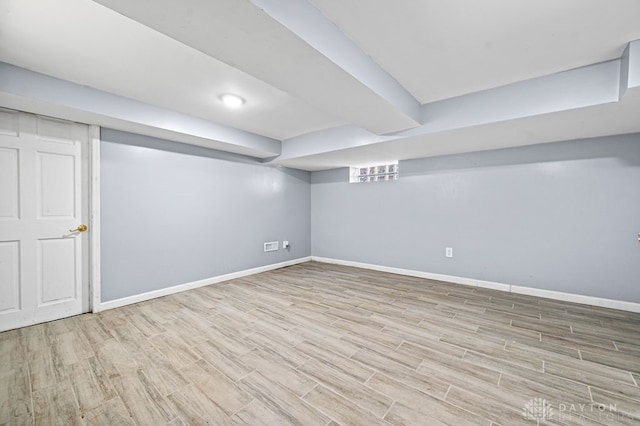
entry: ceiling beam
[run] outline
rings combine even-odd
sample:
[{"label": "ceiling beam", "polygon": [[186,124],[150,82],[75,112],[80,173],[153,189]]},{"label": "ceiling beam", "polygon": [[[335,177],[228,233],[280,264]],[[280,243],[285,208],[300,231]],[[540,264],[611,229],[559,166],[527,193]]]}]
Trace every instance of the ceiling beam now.
[{"label": "ceiling beam", "polygon": [[163,138],[263,159],[279,155],[281,151],[281,142],[277,140],[241,130],[217,124],[206,120],[109,93],[0,62],[0,102],[3,106],[39,114],[55,116],[59,118],[88,123],[125,131]]},{"label": "ceiling beam", "polygon": [[619,91],[619,97],[622,98],[628,89],[640,86],[640,40],[636,40],[629,43],[626,47],[621,58],[620,80]]},{"label": "ceiling beam", "polygon": [[[362,58],[362,53],[347,66],[335,51],[331,55],[339,64],[318,50],[290,29],[248,0],[183,0],[179,2],[172,0],[93,0],[98,3],[259,79],[335,117],[378,134],[388,133],[414,127],[418,124],[415,104],[410,106],[411,100],[398,92],[398,88],[392,89],[389,78],[383,77],[380,69],[366,84],[340,66],[344,65],[361,79],[364,70],[372,65]],[[319,25],[317,32],[327,28],[327,22],[322,23],[312,12],[314,22]],[[318,33],[311,31],[314,42],[318,46]],[[333,50],[324,46],[327,51]]]},{"label": "ceiling beam", "polygon": [[249,0],[254,4],[330,60],[405,114],[417,122],[420,121],[420,103],[393,77],[379,65],[332,22],[307,0]]},{"label": "ceiling beam", "polygon": [[[501,134],[500,143],[507,147],[509,143],[523,145],[522,134],[509,139],[497,130],[502,127],[512,128],[511,123],[524,123],[527,118],[542,117],[551,123],[553,114],[585,110],[591,107],[603,107],[609,104],[620,103],[618,117],[627,117],[636,107],[639,88],[629,89],[627,97],[633,98],[626,102],[620,102],[619,92],[621,71],[627,66],[629,85],[640,85],[640,63],[633,42],[628,49],[628,60],[618,59],[507,85],[500,87],[423,105],[423,124],[414,128],[380,136],[352,126],[344,126],[284,140],[281,155],[273,160],[274,163],[295,167],[306,168],[315,161],[319,168],[346,166],[364,162],[368,158],[375,162],[413,158],[459,152],[460,147],[473,152],[473,144],[489,149],[498,147],[494,141],[480,141],[481,135]],[[640,130],[640,120],[627,127],[617,119],[614,126],[626,130]],[[539,132],[552,133],[557,130],[558,138],[565,138],[565,125]],[[361,160],[354,163],[354,152],[361,152]],[[468,135],[464,143],[458,142],[457,135]],[[539,141],[525,135],[525,139],[535,144]],[[570,115],[573,120],[579,120],[579,113]],[[610,131],[615,134],[613,125]]]}]

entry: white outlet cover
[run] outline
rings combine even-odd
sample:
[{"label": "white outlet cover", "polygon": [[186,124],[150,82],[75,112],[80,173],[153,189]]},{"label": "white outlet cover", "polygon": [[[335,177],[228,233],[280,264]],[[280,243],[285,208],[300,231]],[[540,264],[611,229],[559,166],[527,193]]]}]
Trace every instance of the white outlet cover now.
[{"label": "white outlet cover", "polygon": [[449,258],[452,258],[453,256],[453,248],[447,247],[445,250],[445,256]]}]

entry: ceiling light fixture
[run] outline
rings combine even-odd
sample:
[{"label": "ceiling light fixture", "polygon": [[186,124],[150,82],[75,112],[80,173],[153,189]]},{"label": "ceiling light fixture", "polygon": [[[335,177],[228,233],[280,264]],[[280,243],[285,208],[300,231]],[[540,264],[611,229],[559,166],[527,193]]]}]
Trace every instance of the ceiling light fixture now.
[{"label": "ceiling light fixture", "polygon": [[237,95],[228,93],[220,95],[220,100],[227,106],[233,108],[237,108],[241,106],[246,102],[245,99]]}]

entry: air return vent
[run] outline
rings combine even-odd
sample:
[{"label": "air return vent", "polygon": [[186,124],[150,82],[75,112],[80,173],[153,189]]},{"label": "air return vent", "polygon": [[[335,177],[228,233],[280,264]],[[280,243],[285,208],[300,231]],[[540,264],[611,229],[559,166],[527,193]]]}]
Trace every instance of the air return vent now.
[{"label": "air return vent", "polygon": [[279,250],[279,243],[278,241],[275,241],[271,242],[265,242],[264,245],[264,252],[275,251]]}]

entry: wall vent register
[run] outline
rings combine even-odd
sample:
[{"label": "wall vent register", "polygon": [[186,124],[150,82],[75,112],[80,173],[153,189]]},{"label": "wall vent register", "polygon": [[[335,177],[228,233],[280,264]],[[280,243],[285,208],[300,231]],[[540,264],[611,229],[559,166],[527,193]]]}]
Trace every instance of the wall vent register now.
[{"label": "wall vent register", "polygon": [[355,167],[350,167],[350,183],[357,183],[372,182],[398,180],[398,166],[397,162],[392,164]]},{"label": "wall vent register", "polygon": [[279,250],[279,243],[278,241],[275,241],[271,242],[265,242],[264,245],[264,252],[275,251]]}]

